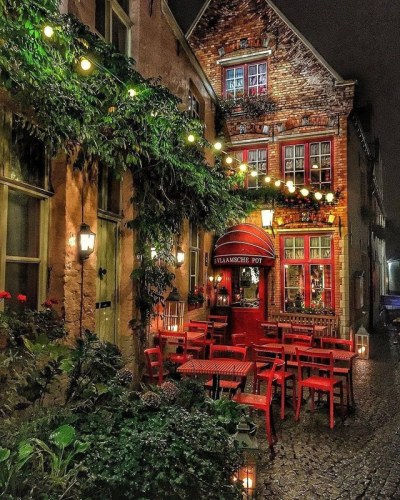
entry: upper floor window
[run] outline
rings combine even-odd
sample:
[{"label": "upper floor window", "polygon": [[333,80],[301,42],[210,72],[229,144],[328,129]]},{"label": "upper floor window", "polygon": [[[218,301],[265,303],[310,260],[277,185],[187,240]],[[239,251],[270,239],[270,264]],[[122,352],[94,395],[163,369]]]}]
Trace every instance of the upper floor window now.
[{"label": "upper floor window", "polygon": [[96,30],[108,41],[114,45],[119,52],[129,55],[130,43],[130,32],[131,22],[129,16],[129,0],[96,0],[95,25]]},{"label": "upper floor window", "polygon": [[267,148],[252,148],[239,151],[235,151],[231,154],[236,158],[237,162],[247,164],[246,185],[247,189],[257,189],[262,186],[262,184],[267,173]]},{"label": "upper floor window", "polygon": [[297,186],[311,185],[319,189],[330,189],[332,176],[332,140],[326,140],[324,141],[309,141],[301,143],[291,144],[284,144],[282,152],[284,176],[286,182],[290,180]]},{"label": "upper floor window", "polygon": [[321,310],[331,309],[334,305],[333,274],[333,262],[332,239],[331,235],[323,234],[319,235],[294,235],[282,237],[283,253],[282,257],[283,291],[284,310],[290,312],[299,312],[306,308],[311,308]]},{"label": "upper floor window", "polygon": [[201,108],[199,100],[190,89],[189,93],[189,97],[188,110],[191,117],[192,118],[200,120],[201,118]]},{"label": "upper floor window", "polygon": [[267,90],[267,66],[266,62],[251,62],[253,63],[244,64],[225,68],[224,95],[226,99],[233,99],[248,96],[253,96],[265,94]]},{"label": "upper floor window", "polygon": [[116,214],[120,214],[120,182],[113,174],[110,169],[100,164],[99,166],[98,183],[98,209]]},{"label": "upper floor window", "polygon": [[190,247],[189,266],[190,264],[189,277],[189,290],[193,291],[197,288],[198,284],[199,269],[200,259],[200,237],[198,227],[194,224],[190,224],[189,239]]}]

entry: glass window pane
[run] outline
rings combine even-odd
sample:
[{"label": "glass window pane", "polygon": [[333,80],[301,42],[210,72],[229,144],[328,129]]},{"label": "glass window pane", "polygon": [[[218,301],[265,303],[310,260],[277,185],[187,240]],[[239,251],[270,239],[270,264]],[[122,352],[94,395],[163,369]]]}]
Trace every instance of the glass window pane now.
[{"label": "glass window pane", "polygon": [[106,0],[96,0],[95,9],[95,27],[98,32],[104,37],[105,37],[105,21],[106,17],[105,4]]},{"label": "glass window pane", "polygon": [[119,52],[125,54],[127,50],[127,28],[126,26],[115,13],[114,11],[112,14],[112,43]]},{"label": "glass window pane", "polygon": [[[37,308],[38,278],[38,264],[33,264],[9,262],[6,264],[5,283],[5,289],[15,298],[18,294],[26,295],[27,299],[25,306],[29,308],[35,309]],[[11,308],[17,307],[17,302],[11,301]]]},{"label": "glass window pane", "polygon": [[14,122],[12,132],[11,157],[9,178],[39,187],[45,187],[46,154],[44,144],[40,141],[32,136],[31,137],[27,131],[20,129]]},{"label": "glass window pane", "polygon": [[8,256],[31,257],[39,257],[39,233],[40,211],[40,200],[21,192],[9,189],[8,200],[7,233],[7,242],[6,253]]},{"label": "glass window pane", "polygon": [[285,311],[300,311],[304,306],[304,273],[302,265],[285,265],[284,282],[284,287],[285,295],[284,299],[285,303]]},{"label": "glass window pane", "polygon": [[117,0],[119,4],[125,12],[125,13],[129,15],[129,0]]}]

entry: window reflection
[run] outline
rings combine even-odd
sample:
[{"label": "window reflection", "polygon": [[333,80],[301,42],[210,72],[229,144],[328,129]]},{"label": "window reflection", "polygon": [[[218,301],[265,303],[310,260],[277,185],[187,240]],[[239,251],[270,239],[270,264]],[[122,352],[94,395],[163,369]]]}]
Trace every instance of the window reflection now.
[{"label": "window reflection", "polygon": [[232,307],[252,307],[256,308],[259,307],[259,285],[260,271],[258,267],[240,267],[238,268],[234,268],[232,277],[233,283],[233,300]]}]

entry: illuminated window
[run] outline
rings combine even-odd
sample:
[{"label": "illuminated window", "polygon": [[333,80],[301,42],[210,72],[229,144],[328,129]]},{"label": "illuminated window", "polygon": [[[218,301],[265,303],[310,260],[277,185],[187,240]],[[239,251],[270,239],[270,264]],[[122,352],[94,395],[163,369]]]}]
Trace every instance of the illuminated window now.
[{"label": "illuminated window", "polygon": [[311,141],[299,144],[284,144],[282,147],[283,169],[284,177],[286,182],[290,180],[297,186],[311,185],[319,189],[330,189],[332,176],[332,145],[329,139],[324,141]]},{"label": "illuminated window", "polygon": [[306,235],[302,236],[283,236],[283,248],[282,269],[284,310],[290,312],[302,311],[305,307],[320,310],[332,309],[334,305],[332,275],[333,277],[333,263],[332,240],[331,235]]},{"label": "illuminated window", "polygon": [[253,96],[265,94],[267,90],[267,66],[266,62],[253,63],[245,64],[238,66],[226,67],[224,73],[224,96],[228,99],[233,99],[248,96]]}]

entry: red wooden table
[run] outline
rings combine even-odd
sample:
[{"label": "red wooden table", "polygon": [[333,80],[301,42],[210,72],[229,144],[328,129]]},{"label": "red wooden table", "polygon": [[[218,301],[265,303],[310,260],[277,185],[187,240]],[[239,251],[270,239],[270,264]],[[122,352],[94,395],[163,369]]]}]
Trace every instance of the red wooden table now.
[{"label": "red wooden table", "polygon": [[212,375],[213,381],[212,397],[215,399],[219,397],[220,388],[219,385],[219,380],[221,375],[226,376],[246,377],[253,368],[253,362],[241,361],[235,359],[221,358],[215,358],[210,360],[206,360],[196,359],[190,360],[178,367],[177,371],[184,375]]}]

